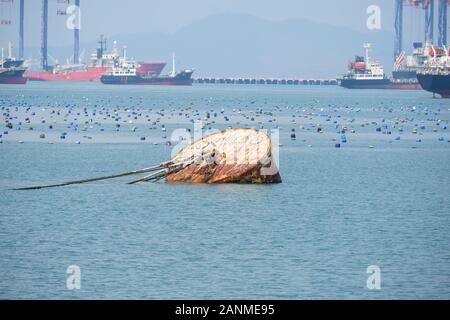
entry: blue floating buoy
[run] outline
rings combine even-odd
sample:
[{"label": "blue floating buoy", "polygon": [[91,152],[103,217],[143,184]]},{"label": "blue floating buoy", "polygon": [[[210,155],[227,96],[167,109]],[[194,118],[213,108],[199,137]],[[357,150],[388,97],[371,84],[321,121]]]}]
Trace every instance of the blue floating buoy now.
[{"label": "blue floating buoy", "polygon": [[444,137],[440,137],[439,140],[441,142],[445,141]]},{"label": "blue floating buoy", "polygon": [[402,139],[400,137],[396,137],[395,140],[398,141]]},{"label": "blue floating buoy", "polygon": [[144,137],[140,137],[141,142],[142,141],[145,141],[147,139]]},{"label": "blue floating buoy", "polygon": [[380,128],[376,128],[376,132],[381,132],[383,130]]},{"label": "blue floating buoy", "polygon": [[79,141],[74,142],[77,144],[81,144],[81,142]]},{"label": "blue floating buoy", "polygon": [[335,146],[335,148],[341,148],[341,144],[340,143],[336,143]]}]

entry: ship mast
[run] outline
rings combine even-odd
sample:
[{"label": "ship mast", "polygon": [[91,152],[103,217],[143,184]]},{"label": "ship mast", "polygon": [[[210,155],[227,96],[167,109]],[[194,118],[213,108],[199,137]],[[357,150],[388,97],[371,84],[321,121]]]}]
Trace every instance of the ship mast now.
[{"label": "ship mast", "polygon": [[8,58],[11,59],[12,59],[12,46],[11,42],[8,42]]},{"label": "ship mast", "polygon": [[4,64],[4,48],[1,48],[1,67],[3,70]]},{"label": "ship mast", "polygon": [[173,52],[172,61],[173,59],[172,64],[172,76],[175,76],[176,72],[175,61],[175,52]]},{"label": "ship mast", "polygon": [[370,43],[366,43],[364,44],[365,54],[365,61],[366,69],[368,69],[369,65],[369,53],[371,45]]},{"label": "ship mast", "polygon": [[117,41],[114,41],[113,44],[112,51],[112,55],[117,56],[118,56],[117,43]]}]

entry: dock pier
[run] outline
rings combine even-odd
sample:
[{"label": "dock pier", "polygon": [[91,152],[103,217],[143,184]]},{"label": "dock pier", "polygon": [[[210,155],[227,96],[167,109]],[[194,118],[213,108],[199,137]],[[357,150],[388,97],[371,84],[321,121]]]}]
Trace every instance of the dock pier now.
[{"label": "dock pier", "polygon": [[338,85],[338,79],[299,79],[277,78],[242,78],[204,77],[199,77],[194,79],[194,83],[203,84],[223,84],[258,85]]}]

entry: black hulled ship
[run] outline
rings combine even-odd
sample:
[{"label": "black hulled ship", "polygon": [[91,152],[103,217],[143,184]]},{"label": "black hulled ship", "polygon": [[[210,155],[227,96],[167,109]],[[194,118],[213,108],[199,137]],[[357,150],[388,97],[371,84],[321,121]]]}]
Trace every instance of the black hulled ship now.
[{"label": "black hulled ship", "polygon": [[430,92],[434,94],[438,94],[444,98],[450,98],[450,49],[444,48],[433,48],[433,51],[425,69],[421,70],[417,72],[417,77],[418,81],[423,89]]},{"label": "black hulled ship", "polygon": [[382,89],[389,88],[390,84],[390,80],[385,75],[384,70],[380,63],[375,61],[371,61],[369,56],[370,44],[364,44],[365,52],[365,57],[357,56],[354,62],[350,63],[348,72],[340,81],[340,85],[345,88],[352,89]]},{"label": "black hulled ship", "polygon": [[439,94],[443,98],[450,98],[450,68],[445,69],[430,69],[418,72],[417,74],[417,78],[422,88],[427,91],[431,92],[435,94]]},{"label": "black hulled ship", "polygon": [[0,84],[24,84],[27,82],[27,78],[23,76],[27,68],[25,61],[21,59],[17,59],[12,57],[12,50],[10,44],[8,57],[4,57],[3,47],[2,50],[2,54],[0,64]]},{"label": "black hulled ship", "polygon": [[114,67],[111,71],[103,75],[100,80],[104,84],[127,85],[159,85],[182,86],[190,86],[193,82],[192,75],[194,71],[187,69],[179,71],[175,71],[175,55],[173,61],[173,69],[171,73],[166,75],[160,75],[151,73],[147,74],[139,73],[136,70],[136,64],[132,61],[128,61],[125,59],[118,65]]}]

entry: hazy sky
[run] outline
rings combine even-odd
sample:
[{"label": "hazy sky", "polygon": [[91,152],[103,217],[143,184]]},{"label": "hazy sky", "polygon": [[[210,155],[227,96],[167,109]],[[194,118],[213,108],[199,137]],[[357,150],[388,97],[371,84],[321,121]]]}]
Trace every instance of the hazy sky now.
[{"label": "hazy sky", "polygon": [[[104,34],[111,38],[115,35],[142,31],[149,32],[173,32],[195,21],[212,15],[224,13],[232,13],[249,14],[271,20],[280,20],[302,18],[332,25],[343,26],[366,32],[366,10],[369,5],[375,4],[381,7],[382,26],[383,30],[392,30],[393,10],[393,0],[308,0],[161,0],[81,0],[82,41],[89,41],[97,38],[99,34]],[[57,5],[57,0],[49,0],[49,15],[50,19],[49,44],[54,46],[72,44],[72,34],[65,26],[66,17],[57,16],[56,12],[65,6]],[[40,31],[41,0],[26,0],[26,20],[25,24],[26,40],[26,47],[39,47]],[[13,8],[9,10],[8,5],[2,4],[1,12],[2,18],[10,18],[14,21],[11,26],[0,26],[0,45],[5,48],[10,40],[16,45],[18,41],[18,27],[19,1],[15,0]]]}]

